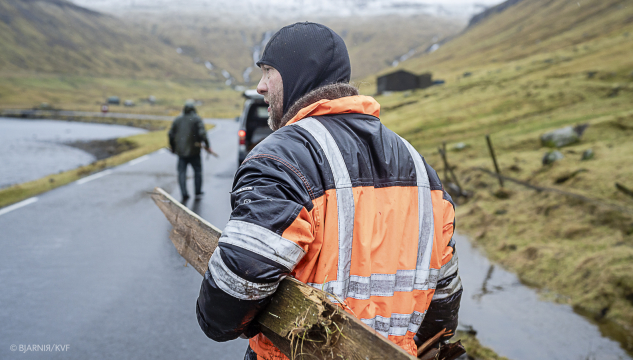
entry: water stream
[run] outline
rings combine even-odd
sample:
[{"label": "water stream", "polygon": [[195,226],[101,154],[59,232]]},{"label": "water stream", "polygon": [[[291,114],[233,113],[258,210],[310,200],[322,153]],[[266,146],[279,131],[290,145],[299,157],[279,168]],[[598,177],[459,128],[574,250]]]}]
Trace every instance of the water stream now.
[{"label": "water stream", "polygon": [[472,327],[477,333],[477,337],[482,344],[495,350],[498,354],[514,360],[557,359],[583,360],[588,359],[633,359],[622,348],[619,343],[602,335],[598,327],[582,316],[575,313],[571,306],[541,300],[537,291],[522,284],[517,276],[492,263],[474,247],[465,236],[456,235],[457,250],[464,289],[460,313],[460,328]]}]

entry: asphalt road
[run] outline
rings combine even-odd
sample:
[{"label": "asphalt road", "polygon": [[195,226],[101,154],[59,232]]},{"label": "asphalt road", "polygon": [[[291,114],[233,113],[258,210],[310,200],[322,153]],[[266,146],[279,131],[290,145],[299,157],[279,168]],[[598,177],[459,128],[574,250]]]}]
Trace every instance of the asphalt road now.
[{"label": "asphalt road", "polygon": [[[185,262],[175,250],[168,236],[171,227],[162,214],[149,198],[148,192],[158,185],[180,199],[176,176],[176,157],[167,151],[159,151],[113,169],[48,192],[12,211],[0,213],[0,359],[29,359],[33,358],[74,359],[242,359],[247,343],[244,339],[219,344],[207,339],[198,326],[195,314],[195,303],[202,278],[192,267],[185,267]],[[237,122],[220,120],[209,135],[213,148],[221,157],[203,160],[205,199],[196,203],[190,200],[188,206],[215,225],[223,229],[230,215],[229,193],[237,163]]]}]

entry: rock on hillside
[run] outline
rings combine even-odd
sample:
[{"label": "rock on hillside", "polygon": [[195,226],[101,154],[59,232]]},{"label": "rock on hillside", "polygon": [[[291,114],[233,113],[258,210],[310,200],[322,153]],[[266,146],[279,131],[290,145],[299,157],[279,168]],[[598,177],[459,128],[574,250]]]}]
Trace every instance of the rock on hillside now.
[{"label": "rock on hillside", "polygon": [[65,0],[0,0],[0,71],[8,73],[19,71],[27,71],[92,75],[104,75],[154,77],[196,77],[207,76],[203,65],[195,64],[188,58],[179,56],[174,49],[170,48],[150,35],[132,27],[113,17],[80,7]]}]

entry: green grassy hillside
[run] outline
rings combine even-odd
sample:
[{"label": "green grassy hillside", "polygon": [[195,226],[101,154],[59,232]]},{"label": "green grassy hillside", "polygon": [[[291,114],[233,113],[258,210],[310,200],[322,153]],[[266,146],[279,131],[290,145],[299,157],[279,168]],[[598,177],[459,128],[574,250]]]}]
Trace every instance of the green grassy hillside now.
[{"label": "green grassy hillside", "polygon": [[[546,290],[556,300],[568,303],[600,323],[604,332],[618,339],[631,351],[633,345],[633,199],[615,188],[615,181],[633,189],[633,3],[622,0],[583,1],[559,0],[524,0],[501,13],[492,15],[433,53],[411,59],[400,66],[417,73],[432,71],[436,77],[446,79],[447,85],[377,97],[382,106],[382,119],[385,124],[412,142],[445,179],[444,168],[436,149],[445,141],[449,150],[459,141],[467,144],[463,151],[449,151],[448,158],[463,186],[474,194],[470,201],[458,207],[458,230],[465,232],[495,260],[517,272],[523,281]],[[474,168],[479,167],[493,169],[484,137],[490,133],[503,174],[534,184],[572,192],[596,199],[598,203],[586,203],[573,198],[545,192],[538,192],[506,182],[509,199],[500,199],[496,179]],[[565,158],[549,166],[542,166],[541,160],[547,149],[540,146],[539,136],[548,130],[584,123],[590,124],[580,143],[560,149]],[[581,161],[581,153],[590,147],[596,153],[593,160]],[[361,89],[366,93],[375,92],[375,79]]]},{"label": "green grassy hillside", "polygon": [[48,72],[93,76],[98,75],[134,77],[174,78],[172,77],[204,78],[207,73],[203,65],[192,63],[190,58],[179,56],[174,49],[167,46],[154,37],[136,29],[109,15],[101,14],[75,5],[65,0],[0,0],[0,68],[4,71],[15,71]]}]

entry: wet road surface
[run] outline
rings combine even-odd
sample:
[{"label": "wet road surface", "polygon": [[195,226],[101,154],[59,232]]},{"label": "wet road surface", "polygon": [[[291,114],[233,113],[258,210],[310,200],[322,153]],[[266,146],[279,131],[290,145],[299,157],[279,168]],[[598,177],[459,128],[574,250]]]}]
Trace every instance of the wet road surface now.
[{"label": "wet road surface", "polygon": [[0,118],[0,188],[14,184],[32,181],[51,174],[69,170],[88,164],[96,160],[94,156],[86,152],[64,144],[64,143],[81,140],[98,140],[118,138],[148,132],[145,130],[126,126],[72,122],[52,120],[23,120],[4,118]]},{"label": "wet road surface", "polygon": [[[160,151],[140,160],[114,168],[106,175],[82,183],[76,182],[38,196],[38,201],[0,216],[0,359],[50,358],[55,359],[242,359],[248,342],[240,340],[220,344],[207,339],[198,326],[195,314],[195,304],[202,277],[178,255],[168,237],[171,226],[146,193],[158,185],[179,198],[176,176],[176,157],[167,151]],[[211,223],[223,228],[229,217],[229,193],[237,163],[237,123],[230,121],[217,121],[218,125],[209,135],[213,148],[221,157],[203,160],[205,198],[195,206],[196,210]],[[11,351],[11,345],[29,345],[69,345],[68,351],[28,352]]]}]

